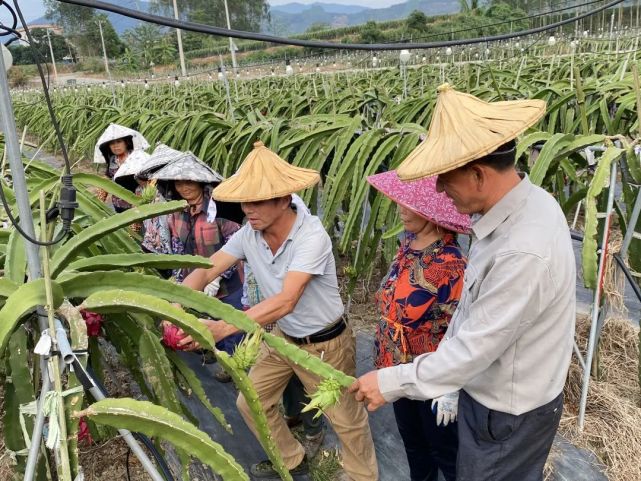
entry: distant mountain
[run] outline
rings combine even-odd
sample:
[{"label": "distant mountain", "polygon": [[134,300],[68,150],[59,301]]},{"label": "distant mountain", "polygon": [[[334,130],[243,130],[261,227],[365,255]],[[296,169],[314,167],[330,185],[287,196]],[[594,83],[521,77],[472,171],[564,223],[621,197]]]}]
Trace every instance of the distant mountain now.
[{"label": "distant mountain", "polygon": [[[301,4],[296,2],[270,7],[271,22],[264,24],[262,30],[279,35],[291,35],[304,32],[313,24],[323,23],[335,27],[363,24],[370,20],[379,21],[395,20],[405,18],[414,10],[419,10],[429,15],[435,15],[455,13],[459,10],[458,2],[447,0],[400,0],[398,4],[385,8],[373,8],[357,5],[347,5],[328,3]],[[110,12],[106,12],[118,35],[139,25],[140,21]],[[144,0],[119,0],[118,4],[124,7],[145,12],[150,12],[152,8],[152,3]],[[30,25],[52,23],[46,17],[42,16],[30,22]]]},{"label": "distant mountain", "polygon": [[271,7],[271,25],[265,25],[264,30],[281,35],[286,34],[290,35],[304,32],[313,24],[325,23],[335,28],[366,23],[368,21],[384,21],[401,19],[407,17],[413,10],[418,10],[430,15],[438,15],[455,13],[459,11],[459,3],[449,0],[409,0],[388,7],[375,9],[352,5],[338,5],[318,3],[307,5],[296,3],[287,4]]},{"label": "distant mountain", "polygon": [[271,13],[280,12],[288,14],[293,14],[295,15],[300,14],[313,7],[320,6],[326,13],[345,14],[354,14],[362,12],[366,10],[371,10],[370,7],[354,5],[349,5],[326,3],[320,3],[318,2],[310,4],[291,3],[280,5],[270,7]]},{"label": "distant mountain", "polygon": [[[141,23],[139,20],[130,18],[125,16],[110,12],[105,12],[117,33],[120,35],[129,29],[135,28],[137,26]],[[150,12],[152,7],[152,3],[140,0],[121,0],[117,2],[119,6],[143,12]],[[43,16],[29,22],[30,25],[43,24],[51,23],[51,21]]]}]

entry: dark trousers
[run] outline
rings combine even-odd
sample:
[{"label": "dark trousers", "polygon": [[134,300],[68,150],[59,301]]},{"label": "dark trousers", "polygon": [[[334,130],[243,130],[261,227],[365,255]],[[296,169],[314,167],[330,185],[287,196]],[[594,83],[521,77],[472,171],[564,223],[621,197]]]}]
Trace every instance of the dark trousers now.
[{"label": "dark trousers", "polygon": [[[236,347],[244,338],[244,333],[238,332],[227,337],[221,341],[216,343],[216,348],[229,354],[232,355]],[[239,310],[242,310],[241,297],[242,299],[242,287],[220,299],[221,302],[230,305]]]},{"label": "dark trousers", "polygon": [[474,400],[461,389],[459,398],[458,421],[459,447],[457,467],[458,476],[457,481],[543,481],[543,469],[559,425],[563,404],[562,394],[549,403],[526,413],[517,416],[489,409]]},{"label": "dark trousers", "polygon": [[455,481],[458,440],[456,422],[447,426],[437,426],[436,417],[431,408],[431,401],[421,401],[402,398],[393,403],[394,411],[399,431],[404,444],[410,469],[411,481],[436,481],[438,477],[439,468],[447,481]]}]

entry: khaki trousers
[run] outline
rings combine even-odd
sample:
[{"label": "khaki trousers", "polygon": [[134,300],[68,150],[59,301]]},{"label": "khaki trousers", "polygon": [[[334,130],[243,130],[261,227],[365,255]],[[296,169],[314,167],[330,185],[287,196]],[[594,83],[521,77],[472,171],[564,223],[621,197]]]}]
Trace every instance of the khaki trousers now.
[{"label": "khaki trousers", "polygon": [[[305,452],[303,447],[293,435],[289,429],[279,410],[279,404],[284,390],[293,372],[297,375],[308,392],[314,392],[320,380],[318,376],[314,375],[280,355],[263,342],[257,362],[250,371],[249,377],[254,385],[263,408],[274,440],[281,452],[286,466],[291,470],[303,460]],[[353,481],[378,481],[378,470],[374,446],[368,421],[367,412],[362,404],[355,401],[353,396],[345,391],[337,405],[327,411],[326,415],[342,444],[342,456],[344,469]],[[328,341],[300,346],[304,350],[317,357],[321,357],[327,363],[349,375],[355,375],[355,341],[351,328],[347,327],[342,334]],[[237,406],[249,428],[256,434],[249,408],[243,396],[239,394]],[[286,338],[277,326],[271,333]]]}]

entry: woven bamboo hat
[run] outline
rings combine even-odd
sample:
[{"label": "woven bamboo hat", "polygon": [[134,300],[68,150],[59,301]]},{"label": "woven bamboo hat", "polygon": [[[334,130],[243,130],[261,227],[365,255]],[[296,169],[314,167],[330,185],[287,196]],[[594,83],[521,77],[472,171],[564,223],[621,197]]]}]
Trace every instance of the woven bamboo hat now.
[{"label": "woven bamboo hat", "polygon": [[447,172],[493,152],[502,145],[514,139],[534,124],[545,114],[546,104],[544,100],[527,100],[486,102],[474,96],[456,91],[448,84],[443,84],[438,89],[438,96],[427,138],[403,161],[397,170],[399,178],[404,181],[414,180]]},{"label": "woven bamboo hat", "polygon": [[242,163],[237,172],[214,189],[213,198],[218,201],[237,202],[254,202],[282,197],[305,189],[314,185],[320,181],[320,174],[315,170],[292,166],[266,147],[261,141],[254,142],[254,148]]}]

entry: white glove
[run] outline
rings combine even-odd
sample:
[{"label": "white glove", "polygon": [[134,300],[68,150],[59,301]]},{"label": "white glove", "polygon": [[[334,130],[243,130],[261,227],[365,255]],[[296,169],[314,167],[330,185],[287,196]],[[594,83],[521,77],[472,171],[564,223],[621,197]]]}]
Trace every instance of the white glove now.
[{"label": "white glove", "polygon": [[204,292],[209,296],[214,298],[217,294],[220,288],[220,284],[222,277],[219,276],[210,283],[204,288]]},{"label": "white glove", "polygon": [[437,418],[436,421],[437,426],[446,426],[450,423],[454,423],[457,419],[459,395],[458,391],[456,392],[449,393],[435,399],[431,402],[432,411],[435,412]]}]

